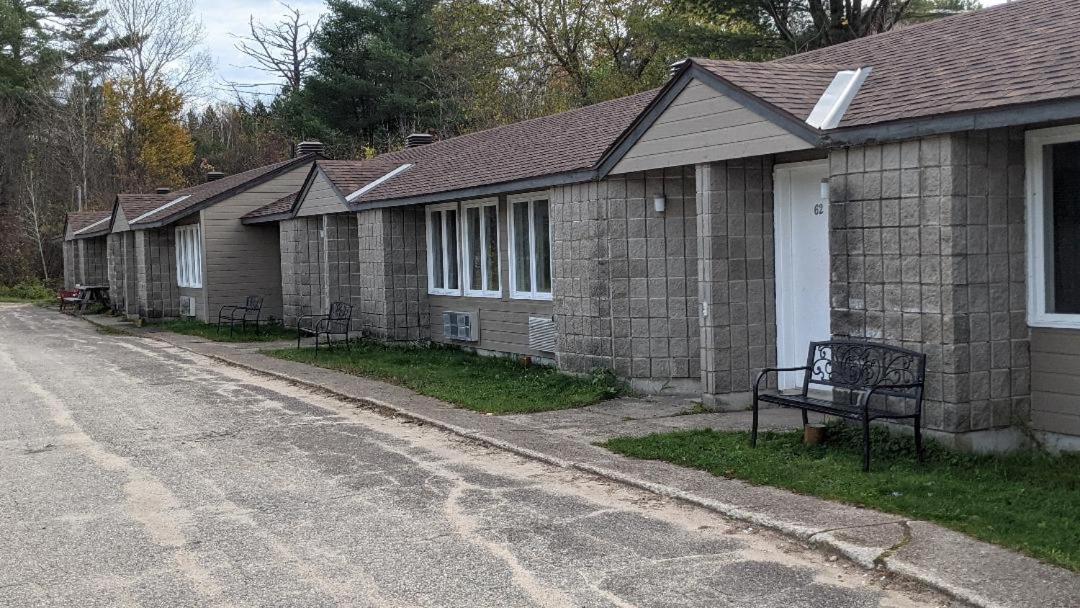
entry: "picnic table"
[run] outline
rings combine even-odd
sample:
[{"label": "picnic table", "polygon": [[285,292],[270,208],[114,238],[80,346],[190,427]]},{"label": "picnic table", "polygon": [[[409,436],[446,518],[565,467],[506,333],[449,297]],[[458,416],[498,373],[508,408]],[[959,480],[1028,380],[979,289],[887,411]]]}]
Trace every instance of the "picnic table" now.
[{"label": "picnic table", "polygon": [[62,304],[66,303],[74,305],[78,314],[83,314],[91,303],[99,303],[107,307],[109,307],[108,286],[94,285],[76,285],[75,295],[68,295],[62,296]]}]

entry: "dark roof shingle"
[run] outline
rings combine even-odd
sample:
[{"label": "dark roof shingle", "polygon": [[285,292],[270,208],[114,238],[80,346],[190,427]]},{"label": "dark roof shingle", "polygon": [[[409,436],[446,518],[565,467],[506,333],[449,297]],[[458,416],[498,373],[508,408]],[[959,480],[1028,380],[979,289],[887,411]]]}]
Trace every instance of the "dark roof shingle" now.
[{"label": "dark roof shingle", "polygon": [[870,66],[873,70],[843,117],[840,128],[953,113],[978,111],[1080,96],[1080,8],[1080,2],[1073,0],[1023,0],[946,18],[780,59],[767,65],[783,67],[829,64],[853,67]]},{"label": "dark roof shingle", "polygon": [[289,212],[293,206],[300,191],[297,191],[282,197],[264,206],[255,209],[244,215],[241,219],[253,219]]},{"label": "dark roof shingle", "polygon": [[849,68],[839,65],[820,65],[737,62],[695,58],[691,60],[717,76],[803,121],[807,119],[821,96],[838,72]]},{"label": "dark roof shingle", "polygon": [[346,196],[400,166],[411,163],[410,168],[374,188],[353,203],[400,199],[504,183],[592,168],[607,148],[652,100],[658,91],[653,90],[569,111],[489,129],[387,154],[366,161],[319,161],[319,166],[342,195]]},{"label": "dark roof shingle", "polygon": [[[67,215],[67,226],[72,236],[78,238],[97,234],[108,230],[108,225],[107,221],[111,216],[111,210],[95,210],[93,211],[83,211],[69,212]],[[78,231],[84,231],[82,234],[76,235]]]}]

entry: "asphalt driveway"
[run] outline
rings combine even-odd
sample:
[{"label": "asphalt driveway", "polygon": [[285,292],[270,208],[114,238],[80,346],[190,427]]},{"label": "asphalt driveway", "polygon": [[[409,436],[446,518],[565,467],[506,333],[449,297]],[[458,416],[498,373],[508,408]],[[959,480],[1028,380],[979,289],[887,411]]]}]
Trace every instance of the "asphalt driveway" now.
[{"label": "asphalt driveway", "polygon": [[779,536],[621,486],[485,448],[433,429],[382,416],[285,383],[224,365],[158,341],[101,333],[85,322],[34,307],[0,304],[0,606],[777,606],[948,606],[939,595],[854,567]]}]

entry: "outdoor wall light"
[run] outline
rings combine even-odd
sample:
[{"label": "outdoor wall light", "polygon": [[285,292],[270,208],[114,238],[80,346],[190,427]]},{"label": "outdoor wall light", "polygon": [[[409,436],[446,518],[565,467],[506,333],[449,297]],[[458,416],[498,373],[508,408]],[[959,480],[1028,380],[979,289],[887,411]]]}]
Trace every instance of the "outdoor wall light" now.
[{"label": "outdoor wall light", "polygon": [[663,195],[656,195],[654,198],[654,208],[656,212],[661,213],[665,212],[666,206],[666,197]]}]

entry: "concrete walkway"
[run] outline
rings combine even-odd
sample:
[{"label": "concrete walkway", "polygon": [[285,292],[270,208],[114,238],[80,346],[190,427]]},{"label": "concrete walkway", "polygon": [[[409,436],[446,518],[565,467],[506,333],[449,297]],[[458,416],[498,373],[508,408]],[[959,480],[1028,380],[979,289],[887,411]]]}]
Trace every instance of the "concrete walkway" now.
[{"label": "concrete walkway", "polygon": [[[978,607],[1070,608],[1080,605],[1080,575],[928,523],[724,478],[662,462],[636,460],[608,452],[592,443],[614,436],[640,435],[682,428],[747,429],[748,412],[688,414],[694,404],[687,400],[622,399],[581,409],[527,415],[491,416],[457,408],[398,386],[258,354],[269,345],[216,343],[200,338],[138,328],[110,317],[89,315],[88,321],[151,337],[236,366],[289,381],[398,416],[433,425],[468,438],[567,469],[574,469],[707,508],[720,514],[774,530],[836,552],[865,567],[880,569],[912,578]],[[797,428],[800,423],[796,411],[770,410],[764,415],[765,428]]]}]

